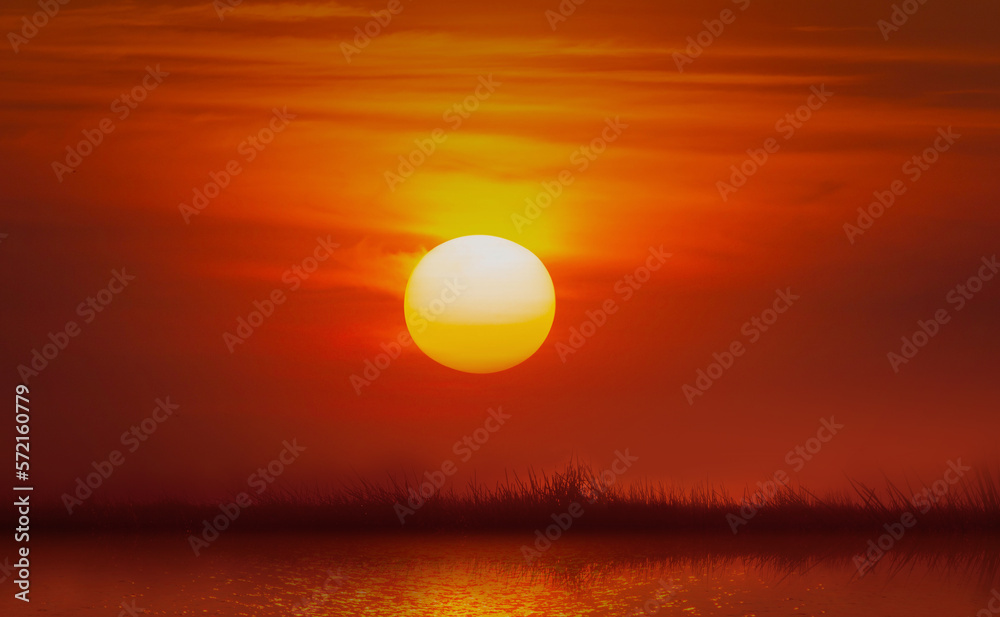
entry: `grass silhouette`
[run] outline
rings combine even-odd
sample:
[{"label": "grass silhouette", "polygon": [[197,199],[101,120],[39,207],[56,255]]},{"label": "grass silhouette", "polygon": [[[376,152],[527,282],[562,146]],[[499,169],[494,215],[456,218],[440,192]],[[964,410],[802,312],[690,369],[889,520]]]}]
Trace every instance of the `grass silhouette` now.
[{"label": "grass silhouette", "polygon": [[[331,492],[290,491],[274,487],[241,511],[233,529],[277,531],[495,531],[545,528],[553,523],[552,516],[565,513],[572,504],[578,504],[583,513],[573,521],[573,531],[733,533],[733,516],[746,522],[735,526],[738,534],[881,532],[883,524],[898,522],[905,513],[911,513],[917,522],[907,533],[971,533],[1000,532],[1000,486],[996,474],[983,469],[972,471],[938,497],[927,484],[903,489],[888,481],[882,491],[849,480],[851,491],[820,497],[802,487],[782,486],[769,496],[747,492],[738,497],[705,486],[681,490],[654,483],[604,484],[592,467],[576,462],[553,474],[509,475],[506,480],[491,487],[473,483],[462,489],[446,486],[427,497],[419,497],[420,481],[410,478],[392,478],[381,484],[360,480]],[[218,503],[190,503],[174,500],[99,503],[93,500],[77,508],[71,517],[61,507],[46,508],[39,512],[38,523],[50,530],[192,530],[220,514]]]}]

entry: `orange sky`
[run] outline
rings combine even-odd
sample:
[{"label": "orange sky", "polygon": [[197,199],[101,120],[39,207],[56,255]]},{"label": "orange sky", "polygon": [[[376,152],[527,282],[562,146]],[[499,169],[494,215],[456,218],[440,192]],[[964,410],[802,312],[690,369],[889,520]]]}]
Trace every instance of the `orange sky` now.
[{"label": "orange sky", "polygon": [[[459,480],[501,478],[503,470],[550,469],[576,456],[603,467],[624,447],[640,458],[635,477],[739,487],[770,477],[831,415],[846,428],[793,478],[819,490],[843,487],[843,474],[863,479],[910,473],[933,478],[952,458],[995,464],[999,282],[990,280],[960,311],[947,295],[998,251],[997,175],[1000,56],[995,42],[996,2],[927,3],[886,40],[876,23],[891,16],[891,3],[853,1],[800,7],[753,1],[684,3],[587,1],[553,30],[545,14],[556,2],[463,3],[407,0],[370,43],[346,61],[342,45],[389,3],[275,3],[247,0],[219,18],[211,3],[111,4],[74,0],[0,61],[0,113],[5,352],[10,377],[72,319],[82,330],[29,384],[35,403],[37,464],[54,499],[121,443],[119,437],[167,395],[181,407],[116,473],[100,495],[228,493],[281,450],[281,440],[296,438],[309,449],[283,483],[313,485],[439,468],[457,441],[481,427],[491,406],[513,416],[461,470]],[[443,241],[467,234],[493,234],[518,242],[542,258],[555,282],[558,307],[552,335],[534,358],[510,371],[486,376],[455,373],[408,347],[360,396],[351,382],[405,326],[401,306],[407,276],[421,254]],[[886,355],[943,307],[951,318],[918,354],[895,374]],[[288,298],[233,354],[222,337],[277,287]],[[747,351],[691,406],[681,389],[736,340]],[[843,226],[897,179],[907,190],[853,245]],[[580,350],[562,362],[556,346],[609,298],[621,307]],[[122,268],[136,278],[88,323],[76,307]],[[753,343],[742,327],[788,288],[801,298]],[[677,55],[726,8],[735,18],[700,56],[678,70]],[[673,254],[626,302],[615,284],[644,263],[651,247]],[[717,186],[756,149],[778,146],[744,186],[723,198]],[[902,167],[948,127],[960,136],[916,179]],[[232,161],[240,170],[197,215],[180,208]],[[566,170],[572,180],[528,226],[512,219]],[[306,280],[285,272],[314,253],[319,237],[339,246]],[[402,183],[386,179],[418,145],[435,149]],[[35,3],[5,4],[0,30],[18,32]],[[67,174],[67,150],[103,127],[101,142]],[[778,122],[810,101],[815,106],[793,132]],[[599,155],[580,151],[603,133],[615,137]],[[142,82],[153,71],[133,108],[121,98]],[[246,140],[267,127],[277,131],[256,148]]]}]

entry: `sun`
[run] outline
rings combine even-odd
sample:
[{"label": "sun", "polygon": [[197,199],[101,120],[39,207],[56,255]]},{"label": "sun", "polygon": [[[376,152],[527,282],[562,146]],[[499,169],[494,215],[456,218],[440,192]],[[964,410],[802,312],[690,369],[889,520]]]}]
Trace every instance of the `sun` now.
[{"label": "sun", "polygon": [[467,373],[492,373],[508,369],[528,359],[540,348],[550,331],[555,313],[555,294],[552,280],[543,263],[532,252],[509,240],[487,235],[474,235],[456,238],[439,245],[425,255],[411,274],[404,297],[404,309],[407,327],[416,345],[428,356],[442,365]]}]

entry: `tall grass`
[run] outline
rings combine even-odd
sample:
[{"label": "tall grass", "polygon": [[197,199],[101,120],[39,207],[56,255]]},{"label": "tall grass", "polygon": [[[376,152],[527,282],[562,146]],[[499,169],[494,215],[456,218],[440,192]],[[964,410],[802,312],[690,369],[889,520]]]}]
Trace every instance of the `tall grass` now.
[{"label": "tall grass", "polygon": [[[982,469],[968,474],[943,495],[934,496],[932,487],[920,485],[905,490],[888,481],[882,491],[851,481],[851,490],[822,498],[803,488],[784,487],[756,503],[750,491],[738,497],[706,486],[683,490],[646,482],[604,485],[589,465],[573,464],[553,474],[528,472],[524,478],[514,473],[492,487],[473,482],[462,489],[448,487],[418,501],[419,481],[411,478],[392,478],[381,484],[360,480],[331,492],[299,492],[273,488],[241,513],[234,529],[288,531],[427,530],[444,531],[535,530],[553,524],[552,516],[565,513],[576,503],[583,513],[572,521],[574,530],[612,532],[713,532],[732,534],[734,515],[747,522],[737,526],[738,534],[775,533],[831,533],[880,531],[884,524],[898,522],[905,513],[911,513],[917,522],[907,533],[976,533],[1000,531],[1000,483],[994,473]],[[56,508],[40,512],[40,524],[51,528],[198,530],[203,521],[219,515],[218,505],[165,501],[84,504],[70,517]],[[932,498],[914,502],[914,496],[927,490]],[[399,516],[401,506],[410,510],[402,525]]]}]

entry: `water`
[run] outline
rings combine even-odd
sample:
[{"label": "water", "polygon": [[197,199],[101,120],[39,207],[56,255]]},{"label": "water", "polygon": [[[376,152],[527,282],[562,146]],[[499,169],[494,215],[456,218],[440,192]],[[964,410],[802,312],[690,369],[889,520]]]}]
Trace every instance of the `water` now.
[{"label": "water", "polygon": [[196,558],[182,536],[110,536],[53,538],[32,548],[32,602],[27,612],[19,602],[15,614],[83,617],[128,615],[127,608],[143,609],[142,615],[282,616],[299,615],[581,616],[663,615],[972,617],[986,608],[997,582],[998,541],[978,538],[903,541],[871,573],[860,579],[850,557],[864,548],[867,538],[764,538],[750,539],[620,535],[563,537],[530,566],[522,556],[521,546],[532,541],[531,533],[465,537],[450,535],[403,536],[253,535],[230,532]]}]

